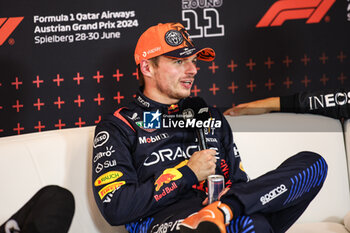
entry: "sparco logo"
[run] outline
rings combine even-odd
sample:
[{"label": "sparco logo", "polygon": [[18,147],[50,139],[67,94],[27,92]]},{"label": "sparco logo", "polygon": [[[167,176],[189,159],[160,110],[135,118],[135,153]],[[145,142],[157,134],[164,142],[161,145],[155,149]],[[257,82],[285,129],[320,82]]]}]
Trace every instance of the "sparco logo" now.
[{"label": "sparco logo", "polygon": [[260,198],[260,200],[262,204],[263,205],[264,205],[274,199],[282,194],[288,190],[284,184],[281,184],[281,185],[277,187],[271,191]]},{"label": "sparco logo", "polygon": [[306,23],[308,24],[315,23],[319,23],[324,16],[336,0],[311,0],[307,1],[303,0],[279,0],[272,5],[267,12],[258,23],[256,27],[281,26],[284,22],[288,20],[301,19],[307,19]]},{"label": "sparco logo", "polygon": [[95,137],[94,142],[94,148],[96,148],[103,145],[104,144],[108,141],[109,137],[109,133],[105,131],[103,131],[99,132]]},{"label": "sparco logo", "polygon": [[12,33],[17,27],[20,24],[24,17],[12,17],[8,18],[0,18],[0,47]]},{"label": "sparco logo", "polygon": [[154,136],[147,137],[143,136],[145,137],[139,137],[139,144],[149,143],[153,143],[161,140],[164,139],[168,138],[170,136],[166,133],[164,133]]}]

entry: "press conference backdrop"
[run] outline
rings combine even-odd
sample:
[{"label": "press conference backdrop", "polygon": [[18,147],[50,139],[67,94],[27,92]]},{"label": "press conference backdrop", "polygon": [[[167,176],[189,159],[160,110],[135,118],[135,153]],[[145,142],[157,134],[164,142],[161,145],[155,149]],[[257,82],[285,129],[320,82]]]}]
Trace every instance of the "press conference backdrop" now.
[{"label": "press conference backdrop", "polygon": [[350,0],[164,0],[132,1],[118,0],[86,1],[78,0],[74,1],[62,0],[53,2],[41,0],[35,1],[20,1],[2,1],[0,10],[0,136],[14,135],[48,130],[96,125],[103,113],[111,112],[131,101],[139,85],[133,53],[138,37],[147,28],[160,22],[182,22],[192,36],[195,43],[200,46],[210,46],[216,51],[217,57],[213,62],[198,62],[198,73],[191,95],[204,97],[208,104],[213,105],[223,110],[240,103],[270,96],[290,94],[306,90],[330,89],[350,86]]}]

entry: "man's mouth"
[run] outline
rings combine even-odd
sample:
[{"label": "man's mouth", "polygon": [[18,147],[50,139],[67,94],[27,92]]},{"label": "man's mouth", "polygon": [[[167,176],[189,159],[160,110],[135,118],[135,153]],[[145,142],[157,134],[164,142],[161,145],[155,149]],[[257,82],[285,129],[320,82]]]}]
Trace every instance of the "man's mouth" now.
[{"label": "man's mouth", "polygon": [[189,80],[184,80],[186,81],[181,81],[183,87],[184,86],[186,89],[190,89],[192,86],[193,81]]}]

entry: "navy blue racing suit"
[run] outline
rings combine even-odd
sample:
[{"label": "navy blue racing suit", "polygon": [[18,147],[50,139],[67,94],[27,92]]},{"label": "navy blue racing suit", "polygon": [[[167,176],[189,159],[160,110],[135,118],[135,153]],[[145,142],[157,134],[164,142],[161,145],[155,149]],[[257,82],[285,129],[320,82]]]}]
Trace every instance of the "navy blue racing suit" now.
[{"label": "navy blue racing suit", "polygon": [[[185,128],[174,125],[175,120],[183,111],[183,99],[175,105],[166,105],[155,102],[147,98],[139,91],[134,101],[124,108],[118,109],[115,113],[104,116],[96,128],[95,133],[92,163],[92,169],[93,192],[97,205],[105,219],[112,225],[120,225],[124,224],[129,232],[179,232],[178,224],[189,215],[203,208],[202,202],[206,197],[207,186],[205,182],[199,183],[196,176],[186,164],[194,152],[198,150],[198,142],[194,128]],[[234,229],[242,230],[251,228],[256,232],[269,232],[264,229],[270,229],[273,233],[274,218],[265,218],[265,212],[270,216],[269,210],[278,212],[296,205],[300,209],[286,226],[289,227],[299,216],[319,190],[315,188],[307,199],[294,197],[296,194],[301,197],[306,190],[306,183],[312,182],[305,180],[303,188],[293,195],[288,203],[287,196],[292,185],[291,177],[297,175],[316,163],[322,163],[322,168],[315,168],[312,175],[313,181],[319,181],[318,187],[322,186],[326,165],[321,157],[312,153],[300,154],[294,159],[281,165],[281,174],[275,171],[260,178],[263,183],[254,180],[248,182],[249,178],[243,169],[239,153],[233,139],[231,130],[226,120],[217,109],[209,107],[212,123],[205,130],[208,147],[217,151],[217,159],[216,174],[224,175],[226,187],[233,187],[221,200],[230,206],[233,211],[235,217],[228,227],[228,232],[239,232]],[[267,196],[263,203],[260,198],[272,190],[280,192],[285,204],[277,200],[273,206]],[[238,224],[237,219],[246,218],[243,225]],[[277,182],[270,182],[278,176],[283,177]],[[158,128],[149,128],[150,124],[155,124]],[[300,161],[291,169],[287,169],[294,163]],[[302,206],[297,205],[296,198]]]}]

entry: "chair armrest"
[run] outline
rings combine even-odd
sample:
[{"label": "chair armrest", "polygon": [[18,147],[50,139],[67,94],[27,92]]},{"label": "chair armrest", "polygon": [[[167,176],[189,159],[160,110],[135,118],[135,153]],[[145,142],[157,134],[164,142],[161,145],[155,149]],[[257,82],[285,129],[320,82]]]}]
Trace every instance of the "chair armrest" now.
[{"label": "chair armrest", "polygon": [[348,212],[346,216],[344,218],[344,223],[345,227],[349,232],[350,230],[350,212]]}]

